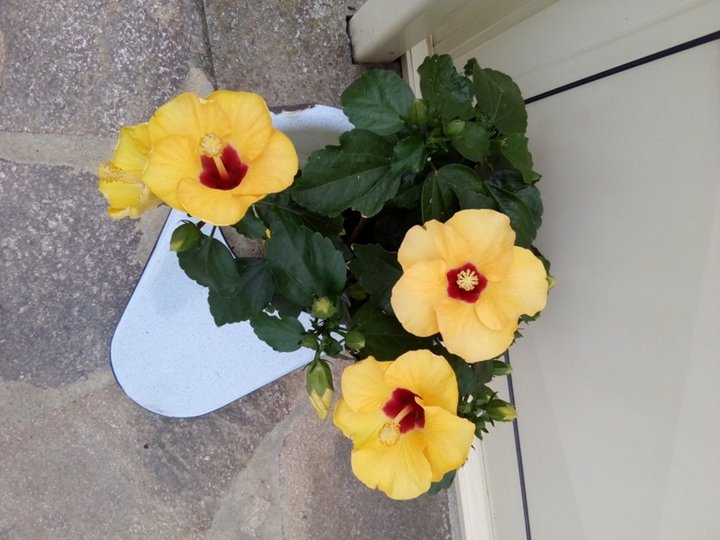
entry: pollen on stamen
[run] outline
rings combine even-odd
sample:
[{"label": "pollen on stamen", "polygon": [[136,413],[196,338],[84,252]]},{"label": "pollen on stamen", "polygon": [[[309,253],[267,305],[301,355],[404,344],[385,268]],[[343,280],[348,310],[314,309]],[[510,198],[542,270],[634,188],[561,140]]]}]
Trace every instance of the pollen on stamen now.
[{"label": "pollen on stamen", "polygon": [[219,156],[223,148],[223,144],[221,139],[213,133],[210,133],[203,136],[200,141],[200,147],[203,153],[204,154],[211,157],[215,157]]},{"label": "pollen on stamen", "polygon": [[383,424],[378,433],[378,437],[381,444],[385,446],[394,446],[398,441],[400,437],[400,428],[398,424],[394,422],[387,422]]},{"label": "pollen on stamen", "polygon": [[457,286],[466,291],[472,291],[479,283],[479,278],[477,274],[473,271],[467,268],[458,274],[456,282]]},{"label": "pollen on stamen", "polygon": [[131,176],[125,171],[119,167],[112,161],[107,161],[99,166],[97,170],[98,177],[102,180],[107,181],[113,181],[132,180]]}]

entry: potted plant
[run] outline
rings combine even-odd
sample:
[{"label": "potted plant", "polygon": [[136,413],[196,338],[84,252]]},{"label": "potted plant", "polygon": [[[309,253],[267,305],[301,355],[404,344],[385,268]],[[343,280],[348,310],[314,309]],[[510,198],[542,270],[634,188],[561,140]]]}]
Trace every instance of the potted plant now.
[{"label": "potted plant", "polygon": [[[481,437],[492,422],[514,420],[516,411],[487,385],[493,378],[510,372],[502,356],[519,335],[519,325],[533,320],[545,306],[550,281],[549,264],[532,245],[541,223],[542,206],[526,134],[527,116],[520,91],[510,77],[470,61],[459,74],[448,56],[431,56],[419,68],[422,96],[418,99],[395,72],[373,69],[352,83],[341,96],[343,111],[354,127],[341,135],[339,143],[312,151],[301,171],[294,143],[273,124],[264,100],[255,94],[220,90],[204,98],[185,93],[162,105],[147,123],[122,128],[114,156],[99,168],[99,186],[109,203],[112,218],[135,217],[162,202],[189,215],[173,232],[170,245],[186,275],[208,290],[208,308],[218,326],[248,321],[258,338],[280,352],[307,350],[306,386],[310,400],[321,420],[332,410],[334,390],[328,362],[342,353],[358,360],[342,372],[340,397],[332,414],[335,425],[353,441],[352,468],[359,480],[395,499],[408,499],[449,484],[465,460],[475,435]],[[253,257],[235,253],[217,236],[222,226],[231,227],[259,247]]]}]

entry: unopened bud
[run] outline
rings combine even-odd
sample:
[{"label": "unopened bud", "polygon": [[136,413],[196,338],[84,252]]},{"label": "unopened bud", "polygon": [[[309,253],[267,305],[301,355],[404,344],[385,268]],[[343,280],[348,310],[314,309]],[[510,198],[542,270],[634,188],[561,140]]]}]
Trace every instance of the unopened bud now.
[{"label": "unopened bud", "polygon": [[193,223],[185,222],[174,230],[171,237],[170,246],[170,250],[177,252],[183,252],[195,246],[199,242],[203,235],[197,226]]},{"label": "unopened bud", "polygon": [[347,348],[354,351],[358,351],[365,346],[365,339],[364,335],[360,332],[356,330],[350,330],[345,336],[344,344]]},{"label": "unopened bud", "polygon": [[311,404],[318,415],[319,419],[324,420],[328,415],[334,392],[331,372],[328,364],[325,360],[316,359],[309,365],[306,375],[306,388]]},{"label": "unopened bud", "polygon": [[422,126],[428,123],[428,110],[424,100],[418,98],[412,103],[408,112],[408,120],[410,124],[418,126]]},{"label": "unopened bud", "polygon": [[489,402],[485,408],[490,418],[496,421],[511,421],[518,417],[515,409],[511,404],[502,400],[494,399]]},{"label": "unopened bud", "polygon": [[459,137],[463,131],[465,127],[465,121],[458,119],[456,119],[445,125],[443,129],[446,136],[452,139]]},{"label": "unopened bud", "polygon": [[337,312],[335,305],[329,298],[325,297],[321,297],[314,300],[312,305],[311,312],[312,316],[317,318],[323,320],[327,319],[333,316]]}]

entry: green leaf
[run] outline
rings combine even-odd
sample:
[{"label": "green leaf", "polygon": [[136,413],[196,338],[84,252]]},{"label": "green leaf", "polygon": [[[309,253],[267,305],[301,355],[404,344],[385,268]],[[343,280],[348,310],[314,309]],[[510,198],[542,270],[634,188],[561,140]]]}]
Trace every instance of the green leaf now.
[{"label": "green leaf", "polygon": [[468,80],[457,71],[449,55],[434,55],[425,59],[418,69],[422,97],[429,102],[431,109],[431,115],[434,109],[438,111],[443,122],[458,118],[465,120],[471,118],[474,114]]},{"label": "green leaf", "polygon": [[492,362],[479,362],[471,364],[467,363],[459,356],[448,353],[443,354],[448,361],[455,372],[458,383],[460,394],[466,396],[475,394],[481,390],[485,383],[490,382],[493,377],[493,366]]},{"label": "green leaf", "polygon": [[464,128],[459,137],[452,140],[453,147],[465,158],[476,162],[483,162],[487,159],[490,148],[490,135],[486,129],[474,122],[466,122]]},{"label": "green leaf", "polygon": [[357,128],[369,130],[379,135],[389,135],[399,131],[405,126],[401,116],[406,115],[415,97],[407,83],[393,71],[376,69],[367,72],[354,81],[343,93],[340,99],[343,110],[350,120]]},{"label": "green leaf", "polygon": [[532,156],[528,148],[528,138],[519,132],[508,136],[500,148],[503,155],[510,163],[514,167],[519,171],[525,183],[530,184],[537,182],[541,176],[533,170],[533,163]]},{"label": "green leaf", "polygon": [[443,222],[450,218],[459,208],[465,209],[478,208],[494,208],[496,204],[486,191],[483,183],[474,171],[468,167],[457,164],[451,164],[443,167],[429,175],[423,188],[422,209],[424,222],[430,219],[436,219]]},{"label": "green leaf", "polygon": [[354,245],[353,250],[357,257],[350,262],[350,269],[361,285],[370,294],[370,301],[388,313],[393,313],[390,301],[391,290],[402,274],[402,269],[397,261],[397,255],[385,250],[377,244]]},{"label": "green leaf", "polygon": [[266,256],[268,265],[273,275],[277,290],[292,303],[308,308],[316,297],[337,298],[344,288],[346,276],[346,269],[342,254],[334,248],[331,240],[316,232],[311,232],[291,220],[284,213],[271,215],[270,223],[271,237],[267,242]]},{"label": "green leaf", "polygon": [[329,216],[336,216],[350,207],[368,217],[375,215],[382,209],[384,203],[396,195],[401,180],[390,173],[393,145],[383,138],[368,131],[356,129],[345,133],[340,138],[340,146],[329,146],[311,155],[300,177],[296,182],[293,189],[293,197],[300,204],[311,210]]},{"label": "green leaf", "polygon": [[431,338],[420,338],[407,332],[395,318],[384,313],[376,306],[366,303],[355,313],[353,329],[362,333],[365,338],[365,345],[361,351],[362,357],[372,355],[378,360],[393,360],[407,351],[421,349],[430,349],[433,344]]},{"label": "green leaf", "polygon": [[339,215],[332,218],[313,212],[292,200],[290,193],[287,191],[272,195],[257,203],[256,207],[261,217],[268,222],[272,219],[272,215],[280,213],[287,219],[294,221],[297,225],[305,227],[311,231],[315,231],[327,237],[334,237],[340,234],[343,228],[343,217]]},{"label": "green leaf", "polygon": [[272,297],[274,289],[272,277],[264,259],[250,258],[238,258],[237,263],[239,278],[235,284],[235,289],[230,292],[220,292],[210,288],[209,297],[209,307],[216,324],[220,326],[230,323],[246,320],[266,307]]},{"label": "green leaf", "polygon": [[394,176],[399,176],[405,173],[418,173],[425,167],[427,158],[429,151],[425,145],[425,141],[423,136],[419,134],[413,134],[406,138],[399,141],[396,145],[393,152],[393,160],[391,166],[391,171]]},{"label": "green leaf", "polygon": [[220,292],[229,293],[235,290],[238,280],[238,269],[233,255],[223,243],[213,238],[204,236],[199,243],[187,250],[178,253],[179,264],[188,276],[199,284]]},{"label": "green leaf", "polygon": [[438,494],[441,490],[449,489],[452,485],[456,476],[457,470],[452,470],[445,474],[441,480],[437,482],[432,482],[430,487],[427,493],[429,495],[434,495]]},{"label": "green leaf", "polygon": [[533,185],[527,185],[512,175],[504,171],[496,171],[485,183],[491,195],[496,202],[500,211],[506,214],[510,218],[512,227],[516,234],[516,245],[529,248],[537,235],[537,231],[541,225],[543,208],[539,190]]},{"label": "green leaf", "polygon": [[301,346],[302,337],[305,332],[304,328],[297,318],[289,317],[284,317],[278,318],[262,312],[256,314],[250,319],[250,323],[257,336],[276,351],[281,352],[291,352],[299,349]]},{"label": "green leaf", "polygon": [[440,171],[433,171],[427,177],[423,185],[421,201],[422,219],[424,223],[432,219],[444,222],[452,216],[459,208],[457,197],[449,184],[443,180]]},{"label": "green leaf", "polygon": [[487,115],[500,132],[506,135],[514,133],[525,133],[527,125],[527,114],[522,96],[519,88],[512,78],[505,74],[488,68],[482,69],[474,59],[469,62],[465,69],[472,73],[472,90],[477,102],[477,108]]},{"label": "green leaf", "polygon": [[232,227],[239,233],[248,238],[255,240],[261,240],[265,238],[265,234],[267,227],[264,221],[255,214],[254,207],[251,207],[243,218]]}]

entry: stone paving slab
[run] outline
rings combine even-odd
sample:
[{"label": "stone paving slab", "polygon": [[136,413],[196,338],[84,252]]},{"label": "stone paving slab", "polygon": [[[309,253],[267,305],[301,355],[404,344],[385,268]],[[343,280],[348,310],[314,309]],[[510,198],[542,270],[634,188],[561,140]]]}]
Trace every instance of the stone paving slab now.
[{"label": "stone paving slab", "polygon": [[2,0],[0,7],[0,30],[4,35],[6,53],[0,98],[0,130],[43,133],[86,134],[115,134],[120,124],[144,121],[154,109],[177,93],[192,66],[211,72],[202,5],[199,0],[54,0],[46,5],[35,5],[25,0]]}]

